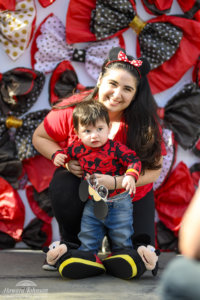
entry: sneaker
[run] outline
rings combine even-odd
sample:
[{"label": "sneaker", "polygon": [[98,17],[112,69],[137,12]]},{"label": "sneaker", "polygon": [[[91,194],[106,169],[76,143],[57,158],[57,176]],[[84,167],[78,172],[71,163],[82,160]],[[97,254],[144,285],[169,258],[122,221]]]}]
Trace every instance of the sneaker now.
[{"label": "sneaker", "polygon": [[50,271],[57,271],[57,267],[54,265],[49,265],[46,260],[46,258],[42,267],[43,270]]}]

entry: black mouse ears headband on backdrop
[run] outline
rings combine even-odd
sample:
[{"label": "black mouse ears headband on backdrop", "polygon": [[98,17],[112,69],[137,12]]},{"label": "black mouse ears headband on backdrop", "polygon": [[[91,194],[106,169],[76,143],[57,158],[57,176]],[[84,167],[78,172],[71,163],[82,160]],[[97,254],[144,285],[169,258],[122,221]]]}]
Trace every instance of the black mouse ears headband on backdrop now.
[{"label": "black mouse ears headband on backdrop", "polygon": [[148,74],[150,70],[150,65],[147,59],[142,57],[136,59],[131,56],[127,55],[125,49],[119,47],[115,47],[111,49],[108,55],[108,59],[104,66],[104,68],[111,64],[111,63],[118,62],[122,62],[127,63],[131,65],[136,69],[138,73],[140,78]]}]

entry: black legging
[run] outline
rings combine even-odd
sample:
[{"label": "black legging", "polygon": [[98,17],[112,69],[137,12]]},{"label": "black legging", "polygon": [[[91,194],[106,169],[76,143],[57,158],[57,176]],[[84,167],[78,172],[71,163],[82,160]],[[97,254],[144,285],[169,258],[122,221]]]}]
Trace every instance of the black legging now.
[{"label": "black legging", "polygon": [[[80,225],[84,204],[80,199],[78,193],[78,188],[80,183],[80,179],[69,172],[65,169],[61,167],[55,171],[53,178],[50,184],[49,190],[49,194],[53,209],[55,217],[59,225],[61,236],[64,240],[76,243],[80,243],[77,236],[80,230]],[[138,201],[134,203],[134,211],[133,215],[134,219],[134,236],[140,234],[146,234],[150,236],[151,240],[151,244],[154,245],[155,238],[154,223],[154,215],[155,211],[153,191],[150,191],[145,197]]]}]

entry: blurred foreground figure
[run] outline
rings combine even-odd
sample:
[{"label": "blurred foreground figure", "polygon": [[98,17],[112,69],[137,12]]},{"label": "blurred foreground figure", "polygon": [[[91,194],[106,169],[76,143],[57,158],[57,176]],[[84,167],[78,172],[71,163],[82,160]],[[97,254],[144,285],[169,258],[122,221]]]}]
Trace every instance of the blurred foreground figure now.
[{"label": "blurred foreground figure", "polygon": [[173,260],[168,266],[166,270],[163,274],[161,282],[161,290],[162,300],[175,300],[179,299],[184,300],[200,300],[200,186],[199,186],[183,218],[183,219],[180,231],[179,242],[179,247],[180,251],[183,256],[178,257]]}]

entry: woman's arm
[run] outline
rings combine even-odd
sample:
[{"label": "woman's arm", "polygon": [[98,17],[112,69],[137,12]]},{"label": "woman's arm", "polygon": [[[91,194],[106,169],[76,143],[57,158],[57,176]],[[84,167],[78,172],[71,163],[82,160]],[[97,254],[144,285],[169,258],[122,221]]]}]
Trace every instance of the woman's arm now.
[{"label": "woman's arm", "polygon": [[[145,185],[156,181],[160,174],[162,168],[161,168],[157,170],[146,170],[144,174],[145,175],[140,175],[136,184],[136,187]],[[115,185],[115,182],[113,177],[109,175],[99,174],[95,173],[95,175],[98,180],[98,184],[106,186],[109,189],[114,189]],[[116,178],[117,184],[117,188],[119,189],[123,188],[122,185],[122,183],[124,176],[117,176]],[[162,165],[163,158],[162,156],[158,164],[160,164]]]},{"label": "woman's arm", "polygon": [[[158,178],[161,172],[162,168],[162,166],[160,169],[156,170],[145,170],[145,172],[143,176],[142,173],[139,177],[139,178],[136,184],[136,187],[142,186],[147,184],[155,182]],[[163,165],[162,164],[163,158],[162,156],[159,162],[159,164]]]},{"label": "woman's arm", "polygon": [[179,234],[179,248],[182,254],[190,258],[196,259],[200,259],[200,186],[199,186],[188,207],[185,214],[184,214]]},{"label": "woman's arm", "polygon": [[37,151],[47,158],[50,159],[51,159],[53,152],[54,154],[57,150],[61,150],[62,149],[57,142],[52,139],[47,133],[44,127],[43,121],[36,129],[34,133],[32,138],[32,142]]},{"label": "woman's arm", "polygon": [[[47,133],[44,127],[43,121],[37,128],[34,133],[33,135],[32,142],[37,151],[47,158],[51,160],[52,156],[52,154],[56,152],[57,150],[61,150],[62,149],[57,142],[54,141]],[[83,172],[77,160],[70,160],[67,165],[66,163],[66,168],[72,173],[78,177],[82,177]]]}]

